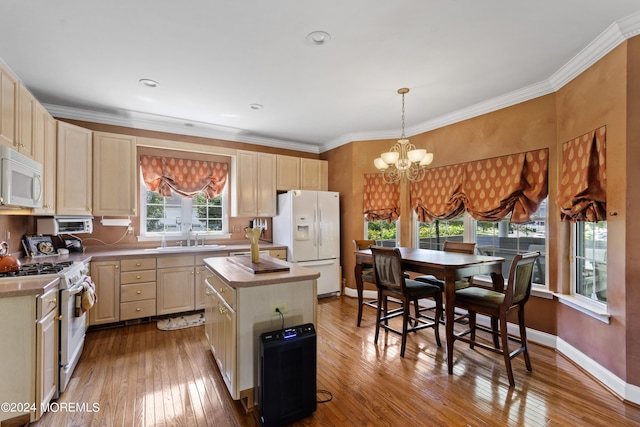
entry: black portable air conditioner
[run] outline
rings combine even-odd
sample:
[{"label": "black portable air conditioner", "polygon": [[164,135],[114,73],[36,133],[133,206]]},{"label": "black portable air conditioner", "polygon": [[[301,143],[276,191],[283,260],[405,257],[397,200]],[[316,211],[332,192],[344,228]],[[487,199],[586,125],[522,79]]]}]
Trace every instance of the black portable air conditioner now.
[{"label": "black portable air conditioner", "polygon": [[258,397],[259,401],[260,421],[264,427],[281,426],[311,415],[316,409],[316,333],[312,323],[302,325],[261,334],[259,346],[259,390]]}]

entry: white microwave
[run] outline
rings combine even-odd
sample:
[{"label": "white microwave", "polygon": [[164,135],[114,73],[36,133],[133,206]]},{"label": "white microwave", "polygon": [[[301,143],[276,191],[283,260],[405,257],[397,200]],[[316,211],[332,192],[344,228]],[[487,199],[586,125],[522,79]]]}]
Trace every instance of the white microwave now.
[{"label": "white microwave", "polygon": [[42,178],[43,168],[41,164],[5,146],[0,146],[0,205],[13,207],[36,208],[41,208],[43,204],[42,195]]},{"label": "white microwave", "polygon": [[81,217],[59,216],[53,217],[43,217],[37,219],[37,234],[49,235],[70,234],[92,233],[93,229],[93,217]]}]

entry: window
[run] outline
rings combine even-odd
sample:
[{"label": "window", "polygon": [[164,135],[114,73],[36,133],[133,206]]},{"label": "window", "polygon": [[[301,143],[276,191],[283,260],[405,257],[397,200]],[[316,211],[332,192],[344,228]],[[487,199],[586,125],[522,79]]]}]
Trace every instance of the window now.
[{"label": "window", "polygon": [[165,235],[180,238],[185,238],[189,230],[201,235],[206,234],[212,236],[225,234],[228,230],[227,222],[228,216],[226,211],[227,197],[227,185],[221,195],[212,199],[205,199],[203,192],[191,199],[174,194],[170,197],[163,197],[156,193],[148,190],[143,182],[141,182],[141,235],[149,237]]},{"label": "window", "polygon": [[476,221],[475,232],[478,252],[483,255],[499,256],[505,258],[503,266],[503,277],[508,277],[511,263],[516,254],[524,253],[532,251],[539,251],[541,255],[535,262],[532,283],[540,285],[546,285],[546,238],[547,198],[540,205],[539,209],[531,218],[530,222],[523,224],[512,224],[507,217],[499,222],[492,222]]},{"label": "window", "polygon": [[365,221],[367,239],[375,240],[377,245],[387,247],[397,247],[397,233],[399,221],[395,222],[387,222],[386,220],[370,221]]},{"label": "window", "polygon": [[578,222],[573,225],[574,242],[573,247],[573,293],[593,301],[605,304],[607,299],[607,221],[601,221],[596,223],[590,222]]},{"label": "window", "polygon": [[452,241],[464,242],[464,218],[461,216],[452,220],[435,220],[429,223],[418,222],[417,230],[418,234],[417,242],[419,248],[426,249],[441,250],[445,241],[449,240]]}]

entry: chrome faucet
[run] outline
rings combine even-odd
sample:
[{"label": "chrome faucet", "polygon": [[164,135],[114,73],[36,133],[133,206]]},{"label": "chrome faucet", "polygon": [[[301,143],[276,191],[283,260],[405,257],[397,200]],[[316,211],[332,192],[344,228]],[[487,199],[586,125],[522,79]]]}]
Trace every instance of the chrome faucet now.
[{"label": "chrome faucet", "polygon": [[187,246],[189,247],[191,246],[192,230],[192,225],[190,224],[188,229],[187,236]]}]

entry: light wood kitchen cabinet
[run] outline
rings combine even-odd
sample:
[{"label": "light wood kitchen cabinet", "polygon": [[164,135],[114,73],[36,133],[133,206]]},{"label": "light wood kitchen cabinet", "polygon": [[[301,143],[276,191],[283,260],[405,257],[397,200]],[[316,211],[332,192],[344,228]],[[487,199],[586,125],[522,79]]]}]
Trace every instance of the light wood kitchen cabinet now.
[{"label": "light wood kitchen cabinet", "polygon": [[277,179],[276,187],[278,191],[285,191],[301,189],[302,190],[311,190],[326,191],[328,188],[328,161],[279,155],[277,156]]},{"label": "light wood kitchen cabinet", "polygon": [[40,105],[32,94],[28,90],[25,86],[19,83],[18,90],[19,94],[18,99],[17,129],[16,138],[14,146],[17,151],[33,159],[35,158],[36,146],[37,124],[38,120],[37,115],[38,109]]},{"label": "light wood kitchen cabinet", "polygon": [[300,158],[291,156],[278,155],[276,156],[277,168],[277,182],[276,187],[278,191],[287,191],[296,189],[300,189]]},{"label": "light wood kitchen cabinet", "polygon": [[46,286],[43,293],[38,296],[29,295],[13,297],[0,298],[0,322],[8,327],[0,328],[0,358],[3,362],[3,368],[0,368],[0,395],[3,401],[20,405],[21,412],[0,411],[0,424],[5,425],[21,425],[36,421],[41,417],[42,411],[55,395],[58,387],[58,312],[57,307],[58,279]]},{"label": "light wood kitchen cabinet", "polygon": [[0,61],[0,144],[14,148],[16,140],[17,124],[18,100],[19,84],[18,80],[8,68]]},{"label": "light wood kitchen cabinet", "polygon": [[238,150],[236,157],[232,159],[232,169],[235,177],[232,181],[232,216],[249,217],[271,217],[276,215],[276,156],[271,154],[243,151]]},{"label": "light wood kitchen cabinet", "polygon": [[235,307],[225,300],[225,296],[230,295],[234,290],[228,287],[215,276],[210,276],[205,287],[206,298],[205,319],[205,328],[209,342],[210,348],[218,366],[219,370],[226,385],[233,395],[235,390],[237,390],[236,381],[237,374],[236,339],[237,334],[236,325],[236,314]]},{"label": "light wood kitchen cabinet", "polygon": [[286,249],[271,249],[273,250],[269,250],[269,256],[286,261]]},{"label": "light wood kitchen cabinet", "polygon": [[138,192],[136,185],[136,173],[137,169],[136,152],[136,138],[132,136],[100,132],[94,132],[93,137],[93,214],[104,216],[131,216],[136,215],[136,196]]},{"label": "light wood kitchen cabinet", "polygon": [[57,172],[56,215],[92,215],[92,131],[84,128],[60,121],[57,127],[58,134],[57,143]]},{"label": "light wood kitchen cabinet", "polygon": [[57,151],[56,135],[57,129],[56,120],[47,112],[45,108],[39,105],[37,110],[36,121],[36,145],[35,160],[43,164],[43,204],[42,208],[33,209],[33,214],[38,215],[51,215],[55,214],[56,202],[56,179],[57,161],[56,157]]},{"label": "light wood kitchen cabinet", "polygon": [[301,165],[300,169],[301,171],[300,190],[309,190],[328,191],[328,162],[324,160],[320,160],[301,158]]},{"label": "light wood kitchen cabinet", "polygon": [[204,262],[204,258],[215,257],[224,257],[228,256],[228,252],[218,252],[214,253],[195,255],[195,310],[205,309],[206,303],[205,292],[207,275],[207,271]]},{"label": "light wood kitchen cabinet", "polygon": [[156,273],[156,258],[129,258],[120,260],[121,267],[120,280],[120,321],[149,317],[156,315],[156,296],[157,292]]},{"label": "light wood kitchen cabinet", "polygon": [[37,371],[36,376],[36,401],[41,404],[36,409],[36,419],[40,419],[42,412],[42,406],[52,400],[57,393],[58,385],[58,340],[59,328],[57,304],[58,289],[56,288],[46,293],[40,300],[40,304],[42,313],[36,324],[37,358],[36,367]]},{"label": "light wood kitchen cabinet", "polygon": [[98,298],[97,302],[89,312],[90,319],[89,320],[90,325],[95,325],[112,323],[120,321],[120,261],[97,261],[91,263],[90,271],[92,279],[95,285]]},{"label": "light wood kitchen cabinet", "polygon": [[194,255],[183,255],[181,256],[171,256],[159,257],[157,260],[157,303],[156,314],[160,315],[176,313],[194,310],[195,302]]}]

